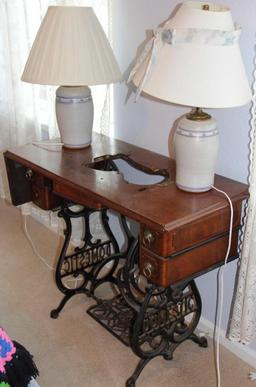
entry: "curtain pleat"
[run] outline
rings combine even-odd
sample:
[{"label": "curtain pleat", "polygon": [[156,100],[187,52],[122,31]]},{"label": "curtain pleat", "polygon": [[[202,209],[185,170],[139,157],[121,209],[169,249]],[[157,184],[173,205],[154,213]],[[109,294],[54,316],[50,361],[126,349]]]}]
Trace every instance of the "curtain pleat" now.
[{"label": "curtain pleat", "polygon": [[240,342],[244,344],[249,344],[252,340],[256,338],[256,57],[255,55],[254,66],[253,103],[252,101],[250,126],[251,124],[250,138],[250,165],[249,188],[250,197],[248,203],[246,220],[244,230],[241,257],[239,263],[239,267],[233,307],[228,336],[231,340]]}]

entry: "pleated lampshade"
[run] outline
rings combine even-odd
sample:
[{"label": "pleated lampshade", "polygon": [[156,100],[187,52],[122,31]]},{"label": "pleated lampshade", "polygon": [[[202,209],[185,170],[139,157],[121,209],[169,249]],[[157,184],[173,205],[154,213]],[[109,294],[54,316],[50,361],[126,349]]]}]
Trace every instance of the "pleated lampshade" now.
[{"label": "pleated lampshade", "polygon": [[120,71],[107,38],[92,8],[88,7],[58,6],[50,6],[42,22],[31,50],[21,79],[26,82],[38,84],[75,86],[82,85],[86,85],[107,84],[119,81],[121,77]]},{"label": "pleated lampshade", "polygon": [[32,47],[21,79],[26,82],[44,85],[56,85],[60,86],[56,91],[56,116],[62,142],[66,148],[82,148],[90,145],[92,137],[92,131],[94,111],[90,85],[108,84],[120,81],[122,76],[108,40],[92,8],[88,7],[64,6],[50,6],[41,24]]}]

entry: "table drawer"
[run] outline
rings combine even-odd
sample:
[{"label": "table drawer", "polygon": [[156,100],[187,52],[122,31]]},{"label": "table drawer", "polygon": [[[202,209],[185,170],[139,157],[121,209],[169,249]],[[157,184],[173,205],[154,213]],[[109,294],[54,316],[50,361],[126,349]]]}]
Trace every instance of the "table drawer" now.
[{"label": "table drawer", "polygon": [[101,203],[96,200],[93,196],[86,193],[84,194],[81,193],[81,189],[76,189],[76,187],[72,185],[71,187],[68,183],[66,184],[63,182],[59,183],[58,181],[55,181],[53,187],[53,191],[58,195],[74,202],[74,203],[86,206],[97,209],[101,209],[103,207]]},{"label": "table drawer", "polygon": [[41,208],[45,210],[51,210],[59,206],[60,202],[60,198],[53,193],[52,188],[52,183],[51,179],[45,177],[41,174],[28,167],[17,162],[5,156],[6,167],[9,183],[11,197],[13,205],[20,205],[31,201]]},{"label": "table drawer", "polygon": [[[226,208],[216,211],[212,214],[202,217],[196,221],[191,222],[168,232],[164,232],[162,233],[151,230],[145,226],[141,225],[140,239],[142,246],[143,246],[156,254],[161,256],[166,257],[174,253],[190,247],[197,243],[202,242],[214,236],[228,231],[230,222],[230,208],[228,205]],[[241,220],[241,200],[233,202],[234,216],[233,223],[233,227],[239,227]]]},{"label": "table drawer", "polygon": [[35,173],[33,173],[31,178],[31,182],[32,202],[35,204],[39,207],[45,210],[51,210],[58,207],[60,205],[61,199],[53,193],[52,188],[52,181],[46,178],[39,174]]},{"label": "table drawer", "polygon": [[[228,235],[219,235],[203,243],[186,250],[184,250],[169,257],[164,258],[143,247],[140,248],[140,257],[139,262],[140,272],[151,282],[163,287],[167,287],[180,281],[192,277],[196,277],[201,273],[212,269],[217,265],[223,263],[225,258],[228,245]],[[233,230],[232,240],[229,258],[237,258],[238,229],[235,230]]]}]

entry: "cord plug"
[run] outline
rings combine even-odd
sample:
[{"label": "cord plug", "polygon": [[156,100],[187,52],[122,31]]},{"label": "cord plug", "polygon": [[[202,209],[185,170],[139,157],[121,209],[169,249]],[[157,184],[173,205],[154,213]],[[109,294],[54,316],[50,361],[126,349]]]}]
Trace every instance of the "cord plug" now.
[{"label": "cord plug", "polygon": [[30,203],[26,203],[24,204],[23,204],[20,206],[19,207],[21,211],[21,214],[24,216],[30,215],[31,213],[30,207]]},{"label": "cord plug", "polygon": [[250,380],[255,381],[256,381],[256,372],[249,372],[248,377]]}]

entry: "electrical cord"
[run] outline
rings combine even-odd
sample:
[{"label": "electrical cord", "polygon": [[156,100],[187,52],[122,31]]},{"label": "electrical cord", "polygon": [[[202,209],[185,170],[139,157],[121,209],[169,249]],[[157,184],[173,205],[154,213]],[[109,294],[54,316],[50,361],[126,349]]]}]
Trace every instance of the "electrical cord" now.
[{"label": "electrical cord", "polygon": [[59,152],[61,151],[61,147],[60,149],[52,149],[48,147],[51,146],[63,146],[63,143],[61,142],[57,142],[39,141],[35,141],[31,144],[39,148],[46,150],[50,152]]},{"label": "electrical cord", "polygon": [[233,217],[233,212],[234,214],[232,202],[230,198],[227,193],[223,191],[212,185],[211,187],[218,192],[224,195],[228,201],[230,208],[230,213],[229,236],[228,245],[227,249],[222,270],[221,269],[219,280],[220,280],[219,295],[220,302],[219,311],[219,318],[217,318],[216,335],[216,360],[217,382],[217,387],[221,387],[220,366],[220,335],[221,323],[223,311],[223,300],[224,296],[223,292],[224,284],[224,274],[226,266],[230,251],[232,239]]},{"label": "electrical cord", "polygon": [[24,214],[22,214],[23,220],[23,230],[25,234],[25,235],[29,242],[31,246],[33,251],[36,255],[50,270],[55,271],[55,268],[54,268],[49,264],[48,263],[44,257],[39,253],[32,239],[29,234],[27,226],[27,219],[28,215]]},{"label": "electrical cord", "polygon": [[65,144],[63,142],[59,142],[43,141],[33,141],[32,144],[35,145],[45,145],[50,146],[61,145]]},{"label": "electrical cord", "polygon": [[[27,224],[27,219],[28,215],[26,214],[22,214],[23,222],[23,230],[25,235],[31,246],[33,251],[37,257],[41,260],[46,267],[54,272],[56,272],[56,269],[50,265],[44,257],[40,254],[35,245],[30,235],[29,234]],[[69,289],[73,289],[77,287],[78,282],[78,278],[73,278],[75,279],[67,279],[65,283],[65,286]],[[69,287],[67,284],[67,282],[75,282],[75,283],[74,287]]]}]

